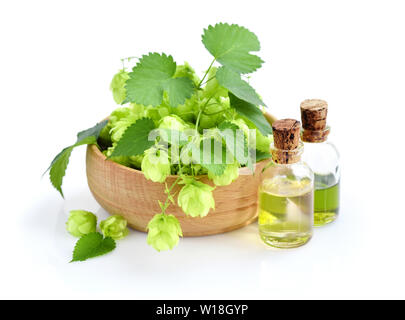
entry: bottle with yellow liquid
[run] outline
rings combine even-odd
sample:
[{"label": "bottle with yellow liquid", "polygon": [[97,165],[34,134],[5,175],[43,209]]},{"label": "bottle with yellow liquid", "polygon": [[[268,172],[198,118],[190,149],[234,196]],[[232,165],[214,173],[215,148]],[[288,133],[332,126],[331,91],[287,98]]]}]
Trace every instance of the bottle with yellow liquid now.
[{"label": "bottle with yellow liquid", "polygon": [[314,180],[313,171],[300,159],[303,151],[303,145],[300,141],[300,123],[292,119],[285,119],[273,122],[274,142],[271,147],[272,160],[263,172],[262,182],[259,188],[258,210],[259,220],[259,234],[265,244],[279,248],[292,248],[302,246],[312,238],[313,222]]},{"label": "bottle with yellow liquid", "polygon": [[303,131],[302,129],[301,137],[305,147],[305,151],[303,155],[303,159],[311,168],[314,172],[315,185],[314,208],[314,226],[322,226],[335,221],[339,213],[340,172],[339,158],[339,154],[335,146],[327,140],[331,128],[326,123],[328,106],[326,101],[317,99],[310,99],[301,102],[301,116]]}]

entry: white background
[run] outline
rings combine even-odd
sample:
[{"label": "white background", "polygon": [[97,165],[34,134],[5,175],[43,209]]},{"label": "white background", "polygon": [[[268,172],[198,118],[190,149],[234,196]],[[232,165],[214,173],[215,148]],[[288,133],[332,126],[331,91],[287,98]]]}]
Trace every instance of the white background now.
[{"label": "white background", "polygon": [[[0,294],[0,298],[365,298],[404,298],[405,180],[404,169],[405,9],[403,1],[189,1],[82,1],[2,1],[0,5],[0,119],[1,145]],[[84,147],[74,151],[64,184],[66,199],[62,199],[42,174],[54,156],[64,147],[74,142],[76,133],[95,124],[116,108],[108,87],[112,76],[120,67],[120,58],[140,55],[153,51],[169,53],[180,63],[186,60],[201,73],[212,60],[199,39],[203,28],[217,22],[231,22],[246,26],[257,34],[262,44],[261,57],[267,62],[252,78],[252,83],[277,117],[299,117],[299,102],[306,98],[323,98],[329,102],[329,119],[333,132],[332,138],[342,154],[342,185],[341,216],[335,224],[316,231],[313,240],[302,248],[284,251],[268,249],[259,242],[256,225],[223,235],[182,240],[175,250],[158,254],[146,244],[146,234],[133,232],[109,255],[82,263],[68,264],[75,240],[65,232],[64,224],[68,210],[75,208],[93,210],[102,218],[107,216],[91,196],[86,183],[84,161]]]}]

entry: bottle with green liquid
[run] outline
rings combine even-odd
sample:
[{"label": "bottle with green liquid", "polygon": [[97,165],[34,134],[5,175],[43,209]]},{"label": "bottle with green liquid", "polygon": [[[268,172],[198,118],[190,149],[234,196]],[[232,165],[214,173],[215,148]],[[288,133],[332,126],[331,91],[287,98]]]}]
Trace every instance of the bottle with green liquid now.
[{"label": "bottle with green liquid", "polygon": [[314,209],[314,226],[322,226],[335,221],[339,213],[340,172],[339,158],[339,154],[336,148],[332,143],[328,141],[328,136],[330,132],[330,127],[326,125],[328,106],[327,101],[316,99],[310,99],[301,102],[301,116],[303,131],[302,129],[301,138],[305,146],[305,151],[303,155],[303,159],[311,168],[314,172],[315,184]]},{"label": "bottle with green liquid", "polygon": [[303,151],[303,144],[300,140],[300,123],[292,119],[286,119],[273,122],[273,130],[274,142],[271,147],[272,160],[262,173],[262,182],[259,188],[258,210],[259,222],[259,234],[264,243],[270,246],[280,248],[294,248],[305,244],[311,239],[313,224],[313,208],[314,192],[313,173],[307,164],[301,161],[301,155]]}]

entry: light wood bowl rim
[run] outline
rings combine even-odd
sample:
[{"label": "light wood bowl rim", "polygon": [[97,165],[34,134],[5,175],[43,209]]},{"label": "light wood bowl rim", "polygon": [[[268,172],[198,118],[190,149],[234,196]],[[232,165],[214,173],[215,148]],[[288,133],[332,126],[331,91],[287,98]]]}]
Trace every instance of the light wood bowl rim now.
[{"label": "light wood bowl rim", "polygon": [[[122,167],[131,172],[134,172],[138,174],[142,174],[143,175],[142,171],[138,169],[128,167],[113,161],[105,156],[101,151],[98,145],[94,144],[93,145],[89,145],[88,147],[94,149],[91,151],[95,152],[96,155],[104,160],[108,160],[112,162],[116,165]],[[266,110],[267,111],[263,111],[263,113],[266,119],[271,126],[273,122],[277,120],[277,118]],[[250,169],[246,167],[243,167],[239,168],[239,174],[250,171]],[[256,171],[256,167],[257,163],[268,160],[264,159],[254,164],[254,172]],[[178,177],[178,175],[168,175],[168,178],[174,178],[174,179]],[[197,175],[196,178],[206,177],[208,175]],[[103,119],[108,121],[109,116]]]},{"label": "light wood bowl rim", "polygon": [[[111,159],[107,158],[96,144],[93,144],[88,146],[101,160],[107,161],[111,161],[115,165],[125,169],[126,170],[133,173],[144,176],[144,175],[141,170],[123,165],[116,162]],[[243,172],[249,173],[250,169],[246,167],[243,167],[239,168],[239,173],[245,173]],[[175,179],[179,177],[178,175],[168,175],[167,178],[170,178]],[[193,177],[199,178],[206,177],[209,175],[197,175]],[[255,172],[256,168],[257,163],[259,163],[263,161],[267,161],[264,159],[254,164],[254,170]]]}]

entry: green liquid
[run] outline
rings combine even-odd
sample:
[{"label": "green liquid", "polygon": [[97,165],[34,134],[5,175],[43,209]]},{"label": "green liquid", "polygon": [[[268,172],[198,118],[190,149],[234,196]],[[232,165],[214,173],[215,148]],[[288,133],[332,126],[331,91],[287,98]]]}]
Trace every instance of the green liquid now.
[{"label": "green liquid", "polygon": [[[315,175],[315,183],[314,206],[314,226],[323,226],[332,222],[336,220],[339,212],[339,204],[340,182],[336,182],[332,180],[334,178],[330,176]],[[335,183],[331,185],[330,182]]]},{"label": "green liquid", "polygon": [[311,182],[309,180],[295,181],[286,178],[285,180],[272,181],[268,183],[264,182],[259,190],[259,231],[261,239],[268,245],[280,248],[291,248],[300,246],[309,241],[312,236],[313,206],[313,191]]}]

